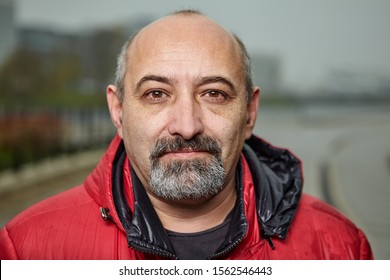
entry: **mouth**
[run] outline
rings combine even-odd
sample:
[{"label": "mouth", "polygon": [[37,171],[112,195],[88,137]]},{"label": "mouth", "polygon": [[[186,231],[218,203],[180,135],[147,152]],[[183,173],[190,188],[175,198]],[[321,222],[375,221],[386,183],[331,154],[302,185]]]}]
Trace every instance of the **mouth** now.
[{"label": "mouth", "polygon": [[168,159],[192,159],[205,157],[210,155],[210,152],[208,151],[203,150],[185,149],[179,149],[181,150],[169,151],[168,151],[160,156],[161,159],[167,158]]}]

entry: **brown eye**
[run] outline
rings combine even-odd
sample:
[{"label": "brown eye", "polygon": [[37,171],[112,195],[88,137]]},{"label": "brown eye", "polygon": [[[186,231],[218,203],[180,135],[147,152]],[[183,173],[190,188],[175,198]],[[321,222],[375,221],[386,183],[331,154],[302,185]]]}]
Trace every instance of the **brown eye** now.
[{"label": "brown eye", "polygon": [[216,91],[211,91],[208,93],[209,97],[213,98],[217,98],[221,96],[221,93]]},{"label": "brown eye", "polygon": [[206,97],[208,101],[214,103],[221,103],[227,99],[227,97],[225,93],[221,91],[213,90],[209,90],[211,91],[207,91],[204,95],[205,99]]},{"label": "brown eye", "polygon": [[163,93],[160,91],[154,91],[150,93],[151,97],[154,98],[161,98],[163,97]]},{"label": "brown eye", "polygon": [[144,97],[146,98],[145,99],[152,103],[156,103],[163,102],[166,98],[170,97],[164,91],[158,90],[154,90],[147,92]]}]

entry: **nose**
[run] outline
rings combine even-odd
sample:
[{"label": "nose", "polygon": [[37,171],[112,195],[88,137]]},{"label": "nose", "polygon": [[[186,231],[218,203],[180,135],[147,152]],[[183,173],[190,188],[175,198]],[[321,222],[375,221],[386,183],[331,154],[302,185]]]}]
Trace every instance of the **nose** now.
[{"label": "nose", "polygon": [[191,139],[195,136],[202,133],[204,128],[201,117],[201,109],[199,105],[193,98],[189,97],[181,97],[183,98],[178,98],[173,106],[171,113],[171,116],[168,128],[169,133],[174,136],[180,135],[182,137],[187,140]]}]

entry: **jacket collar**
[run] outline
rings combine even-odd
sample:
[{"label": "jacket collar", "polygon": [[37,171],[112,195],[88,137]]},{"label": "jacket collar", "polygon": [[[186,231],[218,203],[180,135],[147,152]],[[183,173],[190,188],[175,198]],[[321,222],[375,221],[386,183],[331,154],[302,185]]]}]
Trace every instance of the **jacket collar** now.
[{"label": "jacket collar", "polygon": [[296,212],[300,198],[302,194],[303,180],[301,161],[292,153],[289,150],[278,148],[253,135],[246,143],[243,152],[250,168],[256,196],[256,206],[258,218],[260,224],[263,237],[272,237],[276,236],[282,239],[286,238],[288,231]]}]

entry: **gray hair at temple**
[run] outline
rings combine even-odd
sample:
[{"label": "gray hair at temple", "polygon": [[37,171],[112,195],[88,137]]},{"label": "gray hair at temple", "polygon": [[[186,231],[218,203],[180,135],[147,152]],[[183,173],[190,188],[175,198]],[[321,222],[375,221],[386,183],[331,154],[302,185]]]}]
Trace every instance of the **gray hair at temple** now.
[{"label": "gray hair at temple", "polygon": [[[138,35],[139,31],[137,31],[126,41],[122,48],[118,56],[117,62],[117,66],[115,74],[115,84],[117,88],[117,95],[120,102],[123,102],[124,92],[124,80],[127,68],[127,55],[129,48],[134,40],[134,38]],[[251,97],[251,93],[253,89],[253,84],[250,58],[247,51],[245,46],[241,40],[238,36],[232,33],[232,35],[236,41],[241,51],[242,67],[244,72],[246,92],[246,100],[248,104]],[[195,10],[180,10],[169,15],[182,15],[186,16],[199,15],[204,15],[200,12]]]}]

